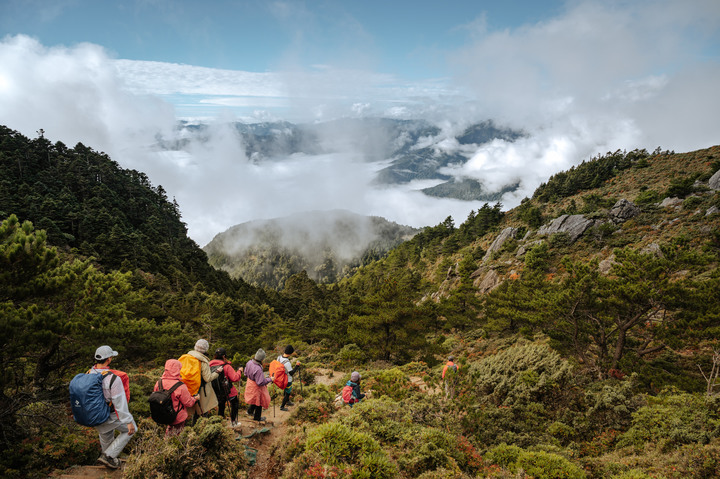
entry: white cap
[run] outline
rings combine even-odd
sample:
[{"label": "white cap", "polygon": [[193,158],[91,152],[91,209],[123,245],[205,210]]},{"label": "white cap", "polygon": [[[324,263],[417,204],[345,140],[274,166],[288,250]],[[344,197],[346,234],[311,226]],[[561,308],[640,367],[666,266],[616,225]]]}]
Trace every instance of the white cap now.
[{"label": "white cap", "polygon": [[98,348],[95,353],[95,360],[102,361],[108,359],[108,358],[117,356],[118,352],[113,350],[110,346],[105,345]]}]

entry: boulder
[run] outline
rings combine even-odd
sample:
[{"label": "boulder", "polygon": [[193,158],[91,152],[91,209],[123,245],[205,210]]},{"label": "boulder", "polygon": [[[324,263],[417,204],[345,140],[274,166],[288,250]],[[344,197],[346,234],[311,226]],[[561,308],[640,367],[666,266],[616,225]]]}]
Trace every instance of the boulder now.
[{"label": "boulder", "polygon": [[657,257],[660,258],[664,257],[660,246],[656,243],[650,243],[640,251],[645,254],[652,254]]},{"label": "boulder", "polygon": [[556,233],[567,233],[571,242],[575,242],[586,230],[594,225],[596,221],[588,219],[583,215],[563,215],[542,226],[538,231],[537,234],[541,236],[549,236]]},{"label": "boulder", "polygon": [[504,243],[509,239],[514,238],[518,230],[517,228],[509,227],[503,230],[493,242],[487,251],[484,257],[483,256],[483,261],[487,261],[491,257],[493,253],[501,249]]},{"label": "boulder", "polygon": [[706,211],[705,216],[708,216],[720,212],[720,208],[719,210],[718,207],[713,205]]},{"label": "boulder", "polygon": [[610,270],[611,270],[613,265],[618,264],[615,260],[615,255],[611,254],[610,256],[603,260],[598,264],[598,269],[601,274],[605,275],[609,274]]},{"label": "boulder", "polygon": [[720,170],[718,170],[709,180],[708,185],[712,190],[720,190]]},{"label": "boulder", "polygon": [[661,207],[665,208],[670,207],[674,207],[679,208],[681,204],[682,206],[683,200],[681,199],[676,197],[672,197],[672,198],[669,197],[664,199],[663,200],[659,205]]},{"label": "boulder", "polygon": [[617,202],[609,212],[609,215],[612,222],[617,224],[626,221],[631,218],[638,215],[640,212],[640,208],[632,202],[626,199],[622,199]]}]

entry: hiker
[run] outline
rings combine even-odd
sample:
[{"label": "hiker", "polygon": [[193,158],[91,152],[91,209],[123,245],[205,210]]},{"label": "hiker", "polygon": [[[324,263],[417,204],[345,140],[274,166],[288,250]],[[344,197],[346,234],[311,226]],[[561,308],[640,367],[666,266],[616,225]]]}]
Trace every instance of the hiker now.
[{"label": "hiker", "polygon": [[265,351],[261,348],[256,353],[254,357],[248,361],[244,369],[244,373],[247,379],[244,397],[246,403],[250,405],[247,412],[256,421],[263,421],[267,418],[261,416],[263,409],[268,409],[270,404],[270,397],[267,386],[272,382],[272,378],[264,376],[263,367],[263,362],[266,357]]},{"label": "hiker", "polygon": [[[232,428],[236,426],[239,406],[238,392],[233,383],[240,382],[243,368],[239,368],[237,372],[233,369],[232,364],[228,361],[225,348],[218,348],[215,353],[214,359],[209,362],[211,370],[215,370],[217,366],[222,366],[223,374],[218,377],[213,384],[213,388],[216,388],[216,383],[224,378],[227,380],[226,385],[221,384],[217,385],[222,393],[218,395],[218,390],[215,391],[218,398],[219,406],[218,412],[221,417],[224,417],[226,403],[230,403],[230,416]],[[228,390],[224,390],[226,386]]]},{"label": "hiker", "polygon": [[456,375],[459,370],[459,365],[454,363],[454,356],[450,355],[447,362],[444,367],[442,373],[442,378],[445,384],[445,393],[446,399],[450,399],[454,397],[455,390],[455,386],[457,379]]},{"label": "hiker", "polygon": [[[103,396],[113,409],[108,420],[101,424],[94,427],[98,432],[102,452],[98,460],[107,467],[113,469],[119,468],[121,464],[118,457],[137,430],[137,426],[132,415],[129,410],[126,394],[122,381],[113,373],[109,371],[110,364],[118,352],[113,350],[110,346],[104,345],[96,349],[95,356],[95,364],[88,374],[103,374],[102,388]],[[115,431],[120,432],[116,437]]]},{"label": "hiker", "polygon": [[294,406],[294,403],[289,399],[292,392],[293,375],[297,372],[301,365],[300,361],[296,361],[295,368],[292,367],[290,358],[295,352],[292,345],[287,345],[282,355],[278,356],[277,361],[283,365],[287,373],[288,381],[287,385],[284,391],[283,399],[280,408],[281,411],[288,411],[287,406]]},{"label": "hiker", "polygon": [[178,435],[183,429],[188,416],[187,410],[193,408],[196,402],[199,398],[199,394],[191,395],[186,385],[182,382],[180,372],[183,364],[177,359],[168,359],[165,364],[165,369],[161,378],[155,385],[154,391],[160,391],[160,383],[164,390],[171,390],[179,381],[180,384],[171,394],[173,408],[177,413],[175,421],[168,425],[165,433],[165,437]]},{"label": "hiker", "polygon": [[367,396],[361,393],[360,388],[361,376],[359,372],[355,371],[351,373],[350,380],[346,384],[342,391],[342,397],[344,402],[352,407],[354,404],[359,402]]},{"label": "hiker", "polygon": [[[181,356],[180,361],[183,362],[184,357],[191,356],[200,362],[200,386],[198,390],[199,395],[199,399],[195,404],[193,408],[193,417],[192,424],[194,425],[198,418],[218,406],[218,401],[214,390],[210,384],[219,375],[217,372],[213,373],[210,368],[209,363],[209,359],[206,355],[210,345],[206,339],[199,339],[196,343],[193,350],[189,351],[186,355]],[[182,373],[183,381],[187,384],[191,394],[195,392],[192,387],[188,384],[185,376]]]}]

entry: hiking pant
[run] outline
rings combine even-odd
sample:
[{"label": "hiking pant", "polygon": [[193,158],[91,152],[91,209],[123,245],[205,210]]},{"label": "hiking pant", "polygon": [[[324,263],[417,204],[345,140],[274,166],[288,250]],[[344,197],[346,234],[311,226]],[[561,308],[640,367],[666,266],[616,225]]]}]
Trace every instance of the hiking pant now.
[{"label": "hiking pant", "polygon": [[[128,425],[119,421],[116,415],[112,414],[109,420],[95,427],[99,434],[99,438],[101,446],[102,452],[108,456],[113,458],[117,458],[133,436],[129,435]],[[137,433],[137,426],[133,419],[133,424]],[[116,429],[119,433],[116,438],[115,434]]]},{"label": "hiking pant", "polygon": [[[227,400],[230,404],[230,417],[232,422],[237,422],[238,411],[239,409],[239,400],[237,395],[232,397]],[[226,401],[220,401],[218,407],[218,412],[221,417],[224,417]]]},{"label": "hiking pant", "polygon": [[281,408],[285,407],[290,401],[290,397],[292,390],[292,385],[290,385],[284,389],[284,393],[283,398],[281,405]]},{"label": "hiking pant", "polygon": [[248,409],[248,414],[253,415],[253,419],[256,421],[260,421],[262,416],[262,406],[256,405],[250,405]]}]

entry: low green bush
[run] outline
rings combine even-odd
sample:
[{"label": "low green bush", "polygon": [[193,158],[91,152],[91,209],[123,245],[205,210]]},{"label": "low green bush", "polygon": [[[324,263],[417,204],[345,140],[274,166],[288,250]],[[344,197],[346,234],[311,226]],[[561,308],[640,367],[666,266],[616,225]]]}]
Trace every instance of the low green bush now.
[{"label": "low green bush", "polygon": [[486,463],[496,464],[518,474],[522,470],[525,475],[538,479],[570,478],[575,479],[583,479],[587,476],[581,468],[560,455],[543,451],[528,451],[513,445],[501,444],[488,451],[484,456]]},{"label": "low green bush", "polygon": [[201,418],[194,427],[186,427],[180,435],[166,439],[164,435],[165,428],[157,425],[150,419],[141,420],[135,437],[131,443],[132,447],[124,472],[124,478],[129,479],[172,477],[197,477],[232,478],[245,477],[248,465],[242,450],[242,445],[236,441],[234,432],[224,426],[220,417],[214,416],[208,418]]}]

